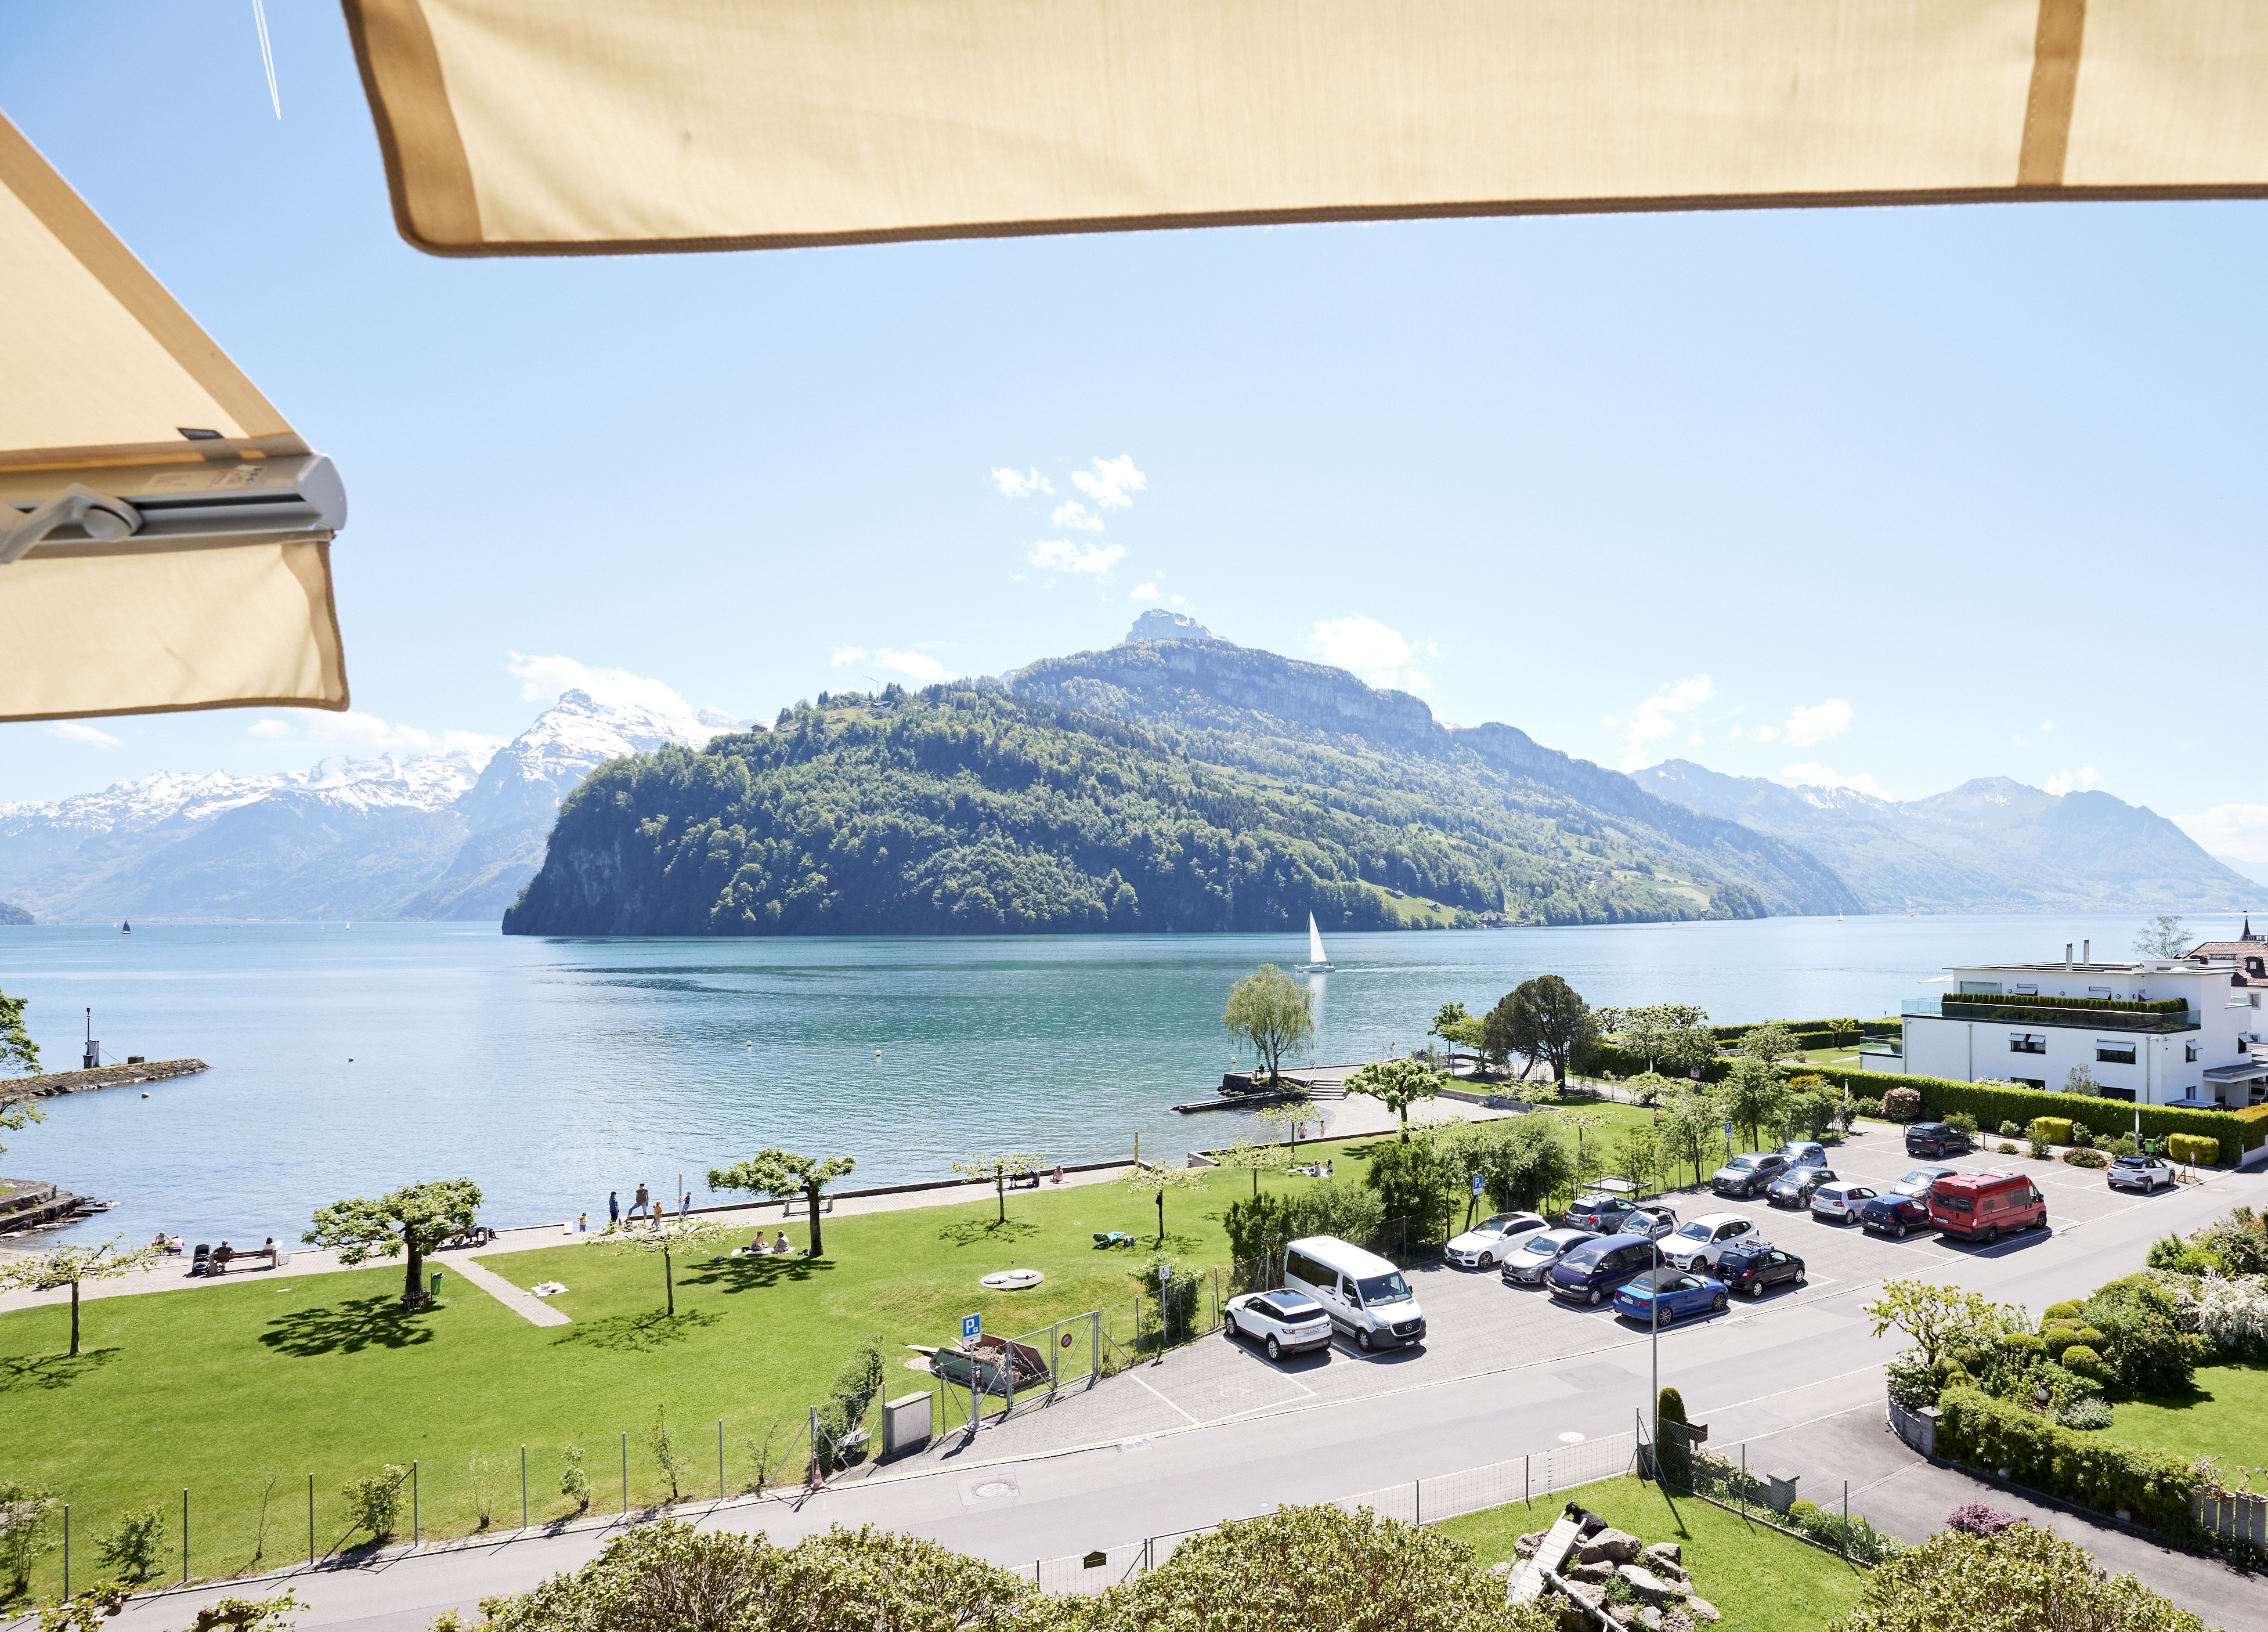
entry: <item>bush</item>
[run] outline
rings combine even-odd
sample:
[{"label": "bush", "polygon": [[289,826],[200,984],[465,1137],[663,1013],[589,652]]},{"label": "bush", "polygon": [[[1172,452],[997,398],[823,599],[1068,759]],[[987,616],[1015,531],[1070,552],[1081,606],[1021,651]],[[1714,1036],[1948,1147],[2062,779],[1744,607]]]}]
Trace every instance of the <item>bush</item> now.
[{"label": "bush", "polygon": [[2073,1121],[2066,1117],[2040,1116],[2033,1119],[2029,1125],[2032,1138],[2051,1143],[2069,1145],[2072,1142]]},{"label": "bush", "polygon": [[1957,1110],[1977,1115],[1980,1124],[2009,1117],[2029,1125],[2037,1119],[2090,1119],[2096,1123],[2112,1120],[2131,1127],[2138,1112],[2143,1136],[2161,1139],[2179,1131],[2217,1139],[2223,1160],[2268,1141],[2268,1105],[2235,1111],[2212,1111],[2156,1106],[2106,1105],[2101,1100],[2055,1092],[1911,1075],[1900,1080],[1921,1094],[1925,1115],[1940,1119]]},{"label": "bush", "polygon": [[2198,1245],[2219,1259],[2231,1275],[2268,1275],[2268,1234],[2247,1207],[2238,1206],[2228,1217],[2216,1222],[2205,1231]]},{"label": "bush", "polygon": [[1920,1120],[1923,1101],[1918,1091],[1911,1087],[1901,1086],[1889,1090],[1883,1097],[1883,1114],[1888,1120],[1903,1123],[1911,1123]]},{"label": "bush", "polygon": [[1965,1112],[1955,1112],[1945,1119],[1948,1125],[1966,1135],[1973,1136],[1978,1132],[1977,1120],[1974,1115]]},{"label": "bush", "polygon": [[[885,1377],[884,1339],[877,1334],[862,1344],[843,1364],[829,1388],[829,1398],[819,1409],[822,1442],[818,1448],[821,1471],[826,1474],[859,1459],[864,1446],[844,1445],[862,1425],[876,1395],[880,1393]],[[1151,1271],[1151,1283],[1155,1286],[1155,1270]],[[676,1478],[672,1469],[673,1495]]]},{"label": "bush", "polygon": [[1863,1517],[1854,1517],[1846,1521],[1841,1511],[1824,1512],[1812,1503],[1800,1501],[1791,1505],[1790,1518],[1796,1528],[1815,1540],[1852,1559],[1877,1563],[1904,1550],[1904,1545],[1892,1537],[1875,1532]]},{"label": "bush", "polygon": [[2087,1169],[2101,1169],[2109,1166],[2109,1158],[2098,1151],[2090,1149],[2075,1148],[2066,1154],[2064,1160],[2070,1165]]},{"label": "bush", "polygon": [[578,1444],[569,1443],[563,1447],[562,1470],[559,1484],[561,1495],[574,1502],[578,1514],[587,1511],[591,1498],[590,1481],[582,1465],[584,1453]]},{"label": "bush", "polygon": [[1975,1536],[1991,1536],[2029,1521],[2021,1516],[1993,1508],[1984,1503],[1970,1503],[1956,1508],[1948,1513],[1944,1522],[1945,1528]]},{"label": "bush", "polygon": [[1879,1120],[1884,1116],[1884,1107],[1882,1099],[1872,1096],[1859,1096],[1856,1102],[1858,1113],[1862,1117]]},{"label": "bush", "polygon": [[1937,1404],[1940,1391],[1940,1378],[1936,1370],[1923,1361],[1901,1357],[1889,1362],[1886,1368],[1889,1397],[1904,1409],[1916,1411]]},{"label": "bush", "polygon": [[162,1508],[154,1506],[122,1516],[96,1543],[96,1559],[105,1570],[127,1581],[139,1583],[153,1574],[170,1552],[166,1539],[167,1516]]},{"label": "bush", "polygon": [[2056,1421],[2066,1428],[2079,1431],[2092,1431],[2108,1429],[2114,1420],[2112,1409],[2101,1396],[2091,1396],[2056,1413]]},{"label": "bush", "polygon": [[1997,1147],[1997,1153],[2003,1154],[2018,1154],[2018,1147],[2014,1143],[2004,1140]]},{"label": "bush", "polygon": [[2059,1357],[2059,1363],[2065,1369],[2100,1385],[2107,1386],[2115,1380],[2116,1375],[2110,1365],[2089,1345],[2074,1342],[2065,1348]]},{"label": "bush", "polygon": [[2116,1444],[2063,1428],[2035,1412],[1972,1389],[1953,1389],[1941,1395],[1938,1444],[1940,1453],[1978,1467],[2007,1470],[2007,1476],[2021,1484],[2107,1512],[2124,1508],[2156,1529],[2179,1535],[2188,1525],[2191,1496],[2203,1483],[2191,1463],[2176,1456]]},{"label": "bush", "polygon": [[0,1603],[10,1601],[26,1592],[37,1556],[46,1548],[48,1533],[55,1526],[60,1503],[49,1492],[17,1481],[0,1482]]},{"label": "bush", "polygon": [[2177,1133],[2169,1136],[2167,1142],[2168,1152],[2175,1160],[2193,1165],[2215,1165],[2219,1156],[2219,1140],[2211,1137]]},{"label": "bush", "polygon": [[[2105,1284],[2088,1300],[2084,1311],[2086,1323],[2078,1334],[2081,1340],[2095,1339],[2091,1345],[2110,1366],[2121,1388],[2142,1395],[2173,1393],[2187,1388],[2196,1366],[2211,1356],[2213,1339],[2181,1330],[2177,1319],[2179,1305],[2175,1297],[2145,1273]],[[2066,1350],[2064,1364],[2070,1367],[2070,1350]]]},{"label": "bush", "polygon": [[374,1539],[381,1540],[391,1534],[404,1501],[402,1488],[409,1469],[397,1465],[386,1465],[379,1474],[365,1475],[348,1482],[342,1489],[350,1514],[357,1528],[368,1530]]},{"label": "bush", "polygon": [[1935,1632],[1970,1628],[2088,1628],[2093,1632],[2205,1632],[2204,1621],[2126,1576],[2107,1577],[2085,1548],[2039,1526],[2019,1523],[1986,1537],[1948,1529],[1895,1557],[1868,1575],[1858,1605],[1833,1626],[1833,1632]]},{"label": "bush", "polygon": [[2137,1148],[2131,1135],[2121,1134],[2105,1143],[2099,1143],[2097,1148],[2113,1156],[2130,1156],[2135,1154]]},{"label": "bush", "polygon": [[2074,1322],[2080,1317],[2083,1308],[2083,1300],[2073,1299],[2050,1305],[2042,1317],[2043,1324],[2066,1320]]},{"label": "bush", "polygon": [[2094,1136],[2089,1128],[2085,1123],[2074,1121],[2072,1125],[2072,1143],[2075,1147],[2088,1148],[2094,1144]]},{"label": "bush", "polygon": [[2065,1351],[2079,1341],[2077,1328],[2068,1324],[2058,1323],[2044,1327],[2041,1334],[2041,1340],[2046,1353],[2051,1359],[2059,1362]]},{"label": "bush", "polygon": [[2024,1128],[2017,1122],[2011,1121],[2002,1121],[1999,1126],[1998,1132],[2002,1138],[2013,1139],[2023,1136],[2025,1133]]}]

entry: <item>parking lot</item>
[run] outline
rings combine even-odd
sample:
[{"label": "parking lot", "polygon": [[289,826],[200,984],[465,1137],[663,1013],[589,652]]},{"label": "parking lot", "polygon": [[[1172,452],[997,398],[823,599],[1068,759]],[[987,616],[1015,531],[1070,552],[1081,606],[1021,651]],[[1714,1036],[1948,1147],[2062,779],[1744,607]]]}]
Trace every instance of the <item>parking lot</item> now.
[{"label": "parking lot", "polygon": [[[1536,1397],[1595,1386],[1629,1358],[1605,1352],[1645,1340],[1646,1328],[1616,1318],[1611,1305],[1572,1307],[1540,1290],[1507,1286],[1495,1270],[1470,1271],[1438,1261],[1405,1271],[1428,1318],[1428,1340],[1419,1348],[1365,1355],[1341,1340],[1327,1351],[1271,1364],[1256,1348],[1215,1334],[1081,1394],[1028,1410],[983,1435],[984,1458],[1117,1439],[1513,1368],[1532,1368],[1519,1386]],[[1774,1208],[1762,1199],[1736,1202],[1690,1187],[1657,1198],[1683,1221],[1719,1211],[1753,1218],[1760,1238],[1805,1260],[1805,1283],[1775,1289],[1756,1300],[1736,1297],[1724,1313],[1682,1320],[1662,1338],[1667,1344],[1724,1323],[1770,1322],[1832,1298],[1840,1322],[1857,1321],[1855,1293],[1896,1275],[1949,1279],[1959,1259],[2012,1260],[2046,1249],[2059,1234],[2170,1198],[2110,1191],[2102,1173],[1990,1151],[1943,1159],[1907,1158],[1898,1132],[1877,1124],[1829,1150],[1837,1176],[1886,1190],[1917,1165],[2010,1169],[2030,1177],[2046,1199],[2050,1225],[1979,1248],[1918,1231],[1901,1242],[1813,1219],[1808,1210]]]}]

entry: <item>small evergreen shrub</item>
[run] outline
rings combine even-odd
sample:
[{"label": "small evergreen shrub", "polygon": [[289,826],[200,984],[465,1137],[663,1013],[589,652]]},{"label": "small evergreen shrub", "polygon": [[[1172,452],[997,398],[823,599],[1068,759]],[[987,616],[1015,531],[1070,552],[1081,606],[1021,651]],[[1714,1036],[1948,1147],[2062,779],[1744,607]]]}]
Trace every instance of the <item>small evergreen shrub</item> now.
[{"label": "small evergreen shrub", "polygon": [[1884,1116],[1883,1100],[1880,1098],[1872,1096],[1860,1096],[1857,1101],[1858,1114],[1863,1117],[1878,1120]]},{"label": "small evergreen shrub", "polygon": [[2013,1121],[2004,1121],[1999,1123],[1998,1131],[2003,1138],[2013,1139],[2023,1136],[2025,1130],[2022,1126]]},{"label": "small evergreen shrub", "polygon": [[2075,1148],[2066,1155],[2065,1161],[2070,1165],[2087,1169],[2101,1169],[2109,1166],[2109,1158],[2097,1150],[2083,1148]]},{"label": "small evergreen shrub", "polygon": [[2168,1150],[2173,1159],[2188,1164],[2211,1165],[2218,1161],[2220,1142],[2216,1139],[2191,1135],[2176,1133],[2168,1138]]},{"label": "small evergreen shrub", "polygon": [[1948,1125],[1958,1131],[1973,1137],[1978,1131],[1977,1118],[1966,1112],[1955,1112],[1945,1119]]},{"label": "small evergreen shrub", "polygon": [[2072,1143],[2073,1121],[2067,1118],[2041,1116],[2034,1118],[2030,1124],[2031,1135],[2035,1139],[2058,1144],[2068,1144]]},{"label": "small evergreen shrub", "polygon": [[2115,1380],[2115,1371],[2095,1349],[2086,1344],[2074,1342],[2065,1348],[2058,1361],[2065,1369],[2100,1385],[2108,1385]]}]

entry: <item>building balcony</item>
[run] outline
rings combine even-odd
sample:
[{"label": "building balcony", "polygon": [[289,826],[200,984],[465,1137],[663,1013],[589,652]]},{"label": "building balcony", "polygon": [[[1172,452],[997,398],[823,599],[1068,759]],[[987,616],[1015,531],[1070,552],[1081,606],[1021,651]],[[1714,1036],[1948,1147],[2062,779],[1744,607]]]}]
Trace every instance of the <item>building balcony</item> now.
[{"label": "building balcony", "polygon": [[2172,1033],[2202,1029],[2198,1011],[2186,1009],[2172,1013],[2025,1005],[2020,998],[1999,999],[1978,996],[1958,997],[1948,996],[1938,999],[1906,1000],[1902,1005],[1902,1017],[2002,1024],[2025,1028],[2106,1033]]}]

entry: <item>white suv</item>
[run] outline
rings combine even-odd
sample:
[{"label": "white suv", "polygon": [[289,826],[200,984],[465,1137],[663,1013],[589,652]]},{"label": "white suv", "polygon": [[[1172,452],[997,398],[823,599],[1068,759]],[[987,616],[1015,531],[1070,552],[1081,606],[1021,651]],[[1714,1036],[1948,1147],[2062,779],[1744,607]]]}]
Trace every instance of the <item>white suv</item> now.
[{"label": "white suv", "polygon": [[2173,1169],[2158,1158],[2146,1155],[2117,1156],[2105,1173],[2109,1188],[2132,1188],[2149,1194],[2162,1185],[2169,1186],[2178,1182]]},{"label": "white suv", "polygon": [[1752,1220],[1742,1215],[1727,1212],[1703,1215],[1685,1224],[1660,1243],[1664,1258],[1683,1269],[1715,1268],[1725,1248],[1750,1239],[1756,1229]]}]

